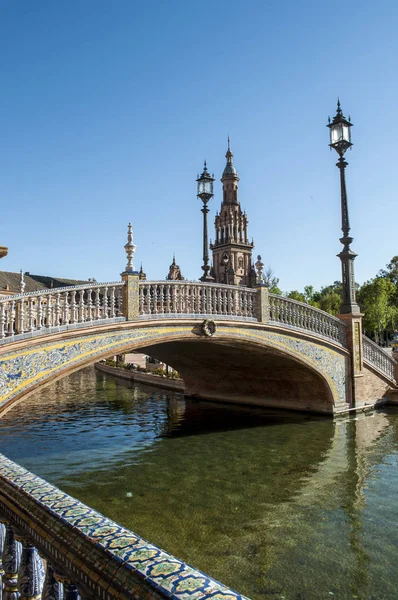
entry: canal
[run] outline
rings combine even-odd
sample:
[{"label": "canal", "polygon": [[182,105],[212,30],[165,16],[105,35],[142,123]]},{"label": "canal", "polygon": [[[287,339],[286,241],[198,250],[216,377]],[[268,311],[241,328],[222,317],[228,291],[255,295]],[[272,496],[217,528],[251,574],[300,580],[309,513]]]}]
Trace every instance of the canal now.
[{"label": "canal", "polygon": [[322,598],[376,600],[396,598],[398,586],[398,452],[398,410],[391,409],[369,415],[334,420],[267,409],[231,406],[185,400],[181,395],[123,382],[87,368],[34,393],[0,419],[0,451],[43,478],[173,554],[251,598],[308,600]]}]

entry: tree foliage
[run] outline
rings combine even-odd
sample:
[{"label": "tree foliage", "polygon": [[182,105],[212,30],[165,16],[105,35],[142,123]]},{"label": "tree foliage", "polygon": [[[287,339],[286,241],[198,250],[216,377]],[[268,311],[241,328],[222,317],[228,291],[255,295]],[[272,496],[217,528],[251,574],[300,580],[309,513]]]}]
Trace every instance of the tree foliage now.
[{"label": "tree foliage", "polygon": [[364,330],[373,337],[380,343],[395,329],[397,322],[397,306],[395,301],[397,292],[396,286],[388,276],[384,277],[379,276],[363,284],[358,293],[358,299],[361,309],[364,314],[363,325]]}]

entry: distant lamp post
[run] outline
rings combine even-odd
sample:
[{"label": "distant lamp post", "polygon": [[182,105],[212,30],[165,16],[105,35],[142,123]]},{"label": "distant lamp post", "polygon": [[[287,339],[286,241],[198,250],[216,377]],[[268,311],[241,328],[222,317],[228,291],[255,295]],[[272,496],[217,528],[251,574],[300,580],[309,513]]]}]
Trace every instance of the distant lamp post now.
[{"label": "distant lamp post", "polygon": [[328,127],[330,131],[330,142],[329,146],[335,150],[339,156],[338,162],[336,164],[340,171],[342,232],[344,233],[340,240],[343,245],[343,249],[338,255],[342,264],[342,303],[340,309],[340,314],[360,313],[360,308],[356,302],[354,268],[354,261],[357,254],[350,249],[350,245],[354,239],[349,235],[350,229],[348,207],[345,178],[345,169],[348,164],[344,158],[345,151],[352,146],[351,139],[351,130],[352,124],[350,120],[345,118],[342,112],[339,100],[338,101],[336,114],[332,121],[329,119]]},{"label": "distant lamp post", "polygon": [[211,176],[207,170],[206,160],[204,163],[204,169],[200,177],[197,178],[197,196],[203,203],[203,207],[201,211],[203,214],[203,266],[201,267],[204,272],[200,280],[204,282],[214,282],[214,278],[208,273],[211,269],[209,262],[208,238],[207,215],[209,211],[207,205],[208,201],[214,196],[213,187],[214,177]]}]

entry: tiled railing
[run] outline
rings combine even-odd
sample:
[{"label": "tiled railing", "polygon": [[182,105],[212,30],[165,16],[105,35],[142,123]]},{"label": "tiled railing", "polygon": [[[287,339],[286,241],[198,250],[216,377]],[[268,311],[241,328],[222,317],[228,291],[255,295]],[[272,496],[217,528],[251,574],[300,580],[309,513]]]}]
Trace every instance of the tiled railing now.
[{"label": "tiled railing", "polygon": [[364,361],[371,365],[373,368],[388,378],[390,381],[395,382],[395,376],[396,362],[393,357],[371,340],[364,335],[363,336],[363,357]]},{"label": "tiled railing", "polygon": [[172,556],[42,480],[0,454],[0,553],[0,596],[5,600],[15,600],[20,597],[32,600],[77,600],[81,597],[92,600],[134,599],[151,600],[166,598],[173,600],[201,599],[226,600],[243,600],[244,597]]},{"label": "tiled railing", "polygon": [[139,311],[141,316],[181,315],[212,315],[216,318],[218,316],[229,316],[256,320],[256,297],[257,293],[256,289],[228,285],[191,282],[169,281],[148,281],[139,283]]},{"label": "tiled railing", "polygon": [[325,312],[304,303],[273,294],[269,294],[269,301],[270,321],[276,323],[286,325],[295,329],[305,330],[325,338],[330,339],[345,346],[346,344],[346,325],[339,319]]},{"label": "tiled railing", "polygon": [[66,327],[118,318],[123,316],[123,291],[124,281],[114,283],[98,283],[45,290],[31,293],[27,293],[6,297],[0,299],[0,340],[34,332],[44,332]]}]

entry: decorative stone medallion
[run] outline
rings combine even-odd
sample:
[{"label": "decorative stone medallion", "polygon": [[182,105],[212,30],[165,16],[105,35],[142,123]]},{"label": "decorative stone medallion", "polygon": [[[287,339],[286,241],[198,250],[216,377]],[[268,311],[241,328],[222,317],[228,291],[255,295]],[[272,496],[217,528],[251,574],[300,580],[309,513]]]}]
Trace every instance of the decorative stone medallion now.
[{"label": "decorative stone medallion", "polygon": [[212,337],[215,334],[216,330],[216,325],[214,321],[206,319],[207,320],[204,320],[201,326],[201,331],[204,335],[208,337]]}]

